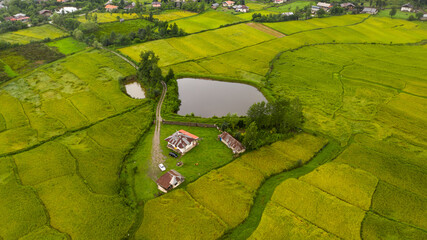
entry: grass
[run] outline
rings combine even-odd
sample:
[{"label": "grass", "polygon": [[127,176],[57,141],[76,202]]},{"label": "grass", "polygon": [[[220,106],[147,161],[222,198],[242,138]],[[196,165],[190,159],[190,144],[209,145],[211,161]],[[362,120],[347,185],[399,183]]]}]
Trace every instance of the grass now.
[{"label": "grass", "polygon": [[294,2],[282,4],[268,8],[268,10],[273,11],[277,11],[278,13],[289,12],[295,12],[297,9],[302,10],[304,7],[309,6],[311,9],[311,6],[316,5],[316,2],[312,1],[294,1]]},{"label": "grass", "polygon": [[27,44],[33,41],[39,41],[43,40],[47,38],[54,39],[69,35],[67,33],[49,24],[40,26],[24,29],[9,33],[0,34],[0,39],[10,43]]},{"label": "grass", "polygon": [[[170,125],[163,124],[161,128],[160,143],[164,155],[166,155],[166,162],[164,163],[167,169],[175,169],[185,177],[187,182],[191,182],[210,171],[228,163],[233,160],[232,151],[225,145],[221,142],[217,140],[217,136],[221,133],[217,129],[213,128],[193,127]],[[178,159],[168,156],[168,154],[171,150],[167,148],[167,142],[163,140],[175,132],[181,129],[183,129],[201,138],[198,145],[187,153]],[[176,164],[179,160],[183,162],[183,166],[177,168]]]},{"label": "grass", "polygon": [[[275,202],[281,206],[300,216],[323,229],[341,238],[356,239],[360,238],[360,227],[365,215],[364,211],[354,206],[344,202],[335,197],[330,195],[311,185],[295,179],[288,179],[276,188],[275,192],[272,197],[271,201]],[[302,199],[305,201],[297,201],[294,199]]]},{"label": "grass", "polygon": [[85,43],[78,41],[70,37],[71,38],[66,38],[52,42],[46,44],[52,47],[56,47],[59,52],[65,55],[70,55],[83,50],[88,46]]},{"label": "grass", "polygon": [[[354,169],[345,164],[328,163],[318,168],[314,171],[300,178],[300,179],[322,190],[366,211],[370,209],[372,196],[376,188],[378,181],[376,177],[366,172],[359,169]],[[354,186],[350,188],[347,186]]]},{"label": "grass", "polygon": [[100,38],[104,36],[110,36],[111,32],[113,32],[113,31],[117,34],[127,35],[132,32],[138,32],[139,29],[143,28],[148,25],[152,25],[154,23],[149,22],[148,20],[140,19],[136,19],[134,20],[130,20],[122,22],[114,22],[102,24],[98,25],[100,29],[94,34],[99,38]]},{"label": "grass", "polygon": [[[201,236],[206,236],[211,239],[214,239],[222,235],[226,228],[226,224],[220,219],[195,200],[184,190],[178,189],[173,192],[147,202],[144,208],[144,219],[141,226],[136,234],[136,239],[171,239],[177,236],[188,239],[193,239],[198,238]],[[167,229],[167,231],[159,231],[159,229]]]},{"label": "grass", "polygon": [[[407,20],[409,17],[410,16],[414,16],[415,18],[415,13],[403,12],[401,12],[398,8],[396,12],[396,14],[392,17],[395,18],[399,19],[403,19]],[[379,11],[377,15],[375,16],[382,17],[390,17],[389,12],[390,14],[391,9],[387,9]]]},{"label": "grass", "polygon": [[209,11],[199,15],[178,20],[174,21],[174,22],[187,33],[193,33],[211,29],[217,28],[223,25],[232,24],[243,21],[238,17],[228,13],[217,11]]}]

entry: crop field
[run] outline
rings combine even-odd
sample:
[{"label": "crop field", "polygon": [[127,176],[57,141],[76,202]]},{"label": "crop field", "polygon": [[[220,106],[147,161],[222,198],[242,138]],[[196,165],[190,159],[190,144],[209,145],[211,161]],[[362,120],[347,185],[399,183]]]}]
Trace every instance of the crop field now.
[{"label": "crop field", "polygon": [[175,10],[167,10],[169,11],[165,11],[160,14],[156,15],[153,15],[153,17],[160,20],[161,21],[170,21],[193,16],[198,14],[196,13],[187,11]]},{"label": "crop field", "polygon": [[[219,131],[215,128],[192,127],[173,125],[167,125],[163,124],[160,137],[160,142],[164,156],[165,154],[167,158],[165,165],[167,170],[172,169],[176,170],[186,177],[186,182],[191,182],[210,171],[228,163],[233,160],[232,151],[224,144],[218,140]],[[168,153],[173,151],[167,148],[167,142],[163,140],[175,132],[181,129],[183,129],[201,138],[198,146],[195,147],[187,153],[178,159],[168,156]],[[183,162],[183,166],[177,168],[176,164],[179,160]]]},{"label": "crop field", "polygon": [[[215,217],[212,221],[217,222],[219,218],[223,225],[213,233],[211,230],[202,233],[198,236],[203,238],[214,239],[225,231],[238,225],[246,218],[252,205],[256,190],[266,178],[275,173],[292,169],[296,164],[289,164],[289,159],[295,159],[299,157],[291,151],[282,154],[278,157],[280,149],[287,149],[289,145],[303,144],[312,145],[313,147],[306,151],[313,151],[306,156],[312,156],[321,149],[326,142],[325,139],[307,134],[300,134],[293,138],[276,143],[272,146],[268,146],[244,155],[223,167],[210,172],[191,183],[186,186],[185,190],[179,189],[158,198],[148,201],[144,208],[144,220],[136,235],[137,239],[155,238],[162,239],[178,234],[184,238],[192,238],[194,232],[200,232],[205,226],[205,216],[200,222],[195,222],[191,214],[182,215],[181,212],[188,207],[188,200],[182,201],[176,201],[176,197],[185,193],[192,197],[190,199],[200,205],[199,211],[206,209]],[[264,167],[265,175],[255,167],[248,164],[258,158],[262,153],[264,156],[263,162],[268,167]],[[151,226],[159,226],[165,224],[175,226],[168,231],[154,231]],[[192,231],[184,231],[188,222],[191,222],[191,227]],[[203,144],[203,142],[188,153],[189,154]],[[171,218],[169,216],[181,216]],[[300,150],[295,150],[296,154]],[[229,170],[234,167],[234,171]],[[159,210],[163,208],[167,208],[164,210]],[[192,212],[195,210],[188,210]],[[201,213],[194,213],[197,215]]]},{"label": "crop field", "polygon": [[[137,14],[133,13],[132,14],[126,13],[96,13],[97,17],[97,21],[98,23],[102,23],[113,22],[118,21],[117,17],[127,20],[136,19],[140,17]],[[87,22],[87,20],[84,15],[77,17],[77,19],[81,22]],[[95,13],[93,14],[92,15],[93,18]]]},{"label": "crop field", "polygon": [[118,21],[114,22],[101,24],[99,25],[99,29],[95,34],[97,37],[108,36],[114,31],[117,34],[121,34],[126,35],[130,33],[131,32],[138,32],[139,29],[144,27],[148,25],[152,25],[153,23],[143,19],[136,19],[134,20],[130,20],[122,22],[118,22]]},{"label": "crop field", "polygon": [[65,55],[70,55],[83,50],[88,46],[85,43],[78,41],[73,38],[69,37],[70,38],[65,38],[45,44],[51,47],[56,47],[59,52]]},{"label": "crop field", "polygon": [[216,28],[221,27],[219,26],[241,22],[242,19],[234,15],[228,13],[217,11],[209,11],[199,15],[178,20],[174,21],[174,22],[187,33],[193,33]]},{"label": "crop field", "polygon": [[244,24],[241,24],[229,27],[178,38],[165,39],[141,44],[119,49],[123,54],[127,55],[137,62],[139,60],[141,51],[153,50],[160,58],[159,66],[166,66],[189,60],[197,59],[220,54],[227,52],[273,39],[274,37],[261,31],[255,29]]},{"label": "crop field", "polygon": [[10,43],[27,44],[33,41],[40,41],[47,38],[54,39],[69,35],[67,33],[49,24],[40,26],[33,27],[16,31],[10,33],[0,34],[0,39]]},{"label": "crop field", "polygon": [[275,11],[279,12],[277,13],[290,12],[294,12],[298,9],[302,10],[303,8],[307,6],[312,7],[310,6],[316,5],[316,2],[314,1],[297,1],[287,4],[279,4],[276,6],[271,7],[266,10]]},{"label": "crop field", "polygon": [[0,83],[8,80],[19,75],[26,73],[44,64],[49,63],[58,59],[64,57],[64,55],[53,48],[40,43],[31,43],[33,44],[24,45],[0,51],[0,63],[3,64],[3,68],[0,71],[1,75],[0,79]]}]

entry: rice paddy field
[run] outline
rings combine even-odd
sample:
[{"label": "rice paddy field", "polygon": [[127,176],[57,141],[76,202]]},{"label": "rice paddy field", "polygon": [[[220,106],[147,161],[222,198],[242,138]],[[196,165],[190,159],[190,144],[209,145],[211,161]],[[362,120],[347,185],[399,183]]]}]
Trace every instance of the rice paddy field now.
[{"label": "rice paddy field", "polygon": [[0,141],[0,170],[1,214],[0,235],[2,239],[71,239],[124,238],[135,220],[135,211],[119,193],[119,174],[124,158],[151,124],[153,105],[145,100],[133,100],[120,91],[117,81],[118,77],[135,73],[133,68],[110,53],[96,50],[91,50],[78,53],[45,66],[1,86],[0,91],[0,114],[1,118]]},{"label": "rice paddy field", "polygon": [[[139,16],[137,14],[133,13],[132,14],[126,13],[109,13],[105,12],[107,13],[96,13],[97,18],[97,22],[100,23],[114,22],[118,21],[117,18],[118,17],[122,19],[128,20],[137,19]],[[77,19],[81,22],[87,22],[87,20],[84,15],[77,17]],[[93,18],[95,13],[93,14],[92,15]]]},{"label": "rice paddy field", "polygon": [[[307,134],[300,134],[295,137],[272,145],[244,155],[223,167],[208,173],[188,185],[183,189],[179,189],[158,198],[148,201],[144,207],[144,217],[141,226],[135,235],[136,239],[168,239],[178,234],[185,239],[203,238],[208,239],[215,239],[221,236],[225,231],[235,227],[246,218],[252,205],[256,190],[264,180],[276,172],[286,171],[296,167],[298,160],[309,161],[328,141],[324,139]],[[261,171],[257,169],[257,165],[250,165],[260,160],[261,153],[264,157],[263,161],[266,166]],[[167,231],[156,231],[154,226],[171,226]],[[191,231],[187,231],[187,225],[190,225]],[[192,213],[183,215],[182,211]],[[310,145],[310,148],[304,148],[305,145]]]},{"label": "rice paddy field", "polygon": [[191,17],[186,18],[174,21],[174,22],[187,33],[193,33],[211,29],[214,29],[224,25],[237,23],[244,21],[237,16],[225,12],[217,11],[208,11],[208,12]]},{"label": "rice paddy field", "polygon": [[57,50],[61,53],[65,55],[70,55],[83,50],[86,49],[87,45],[85,43],[81,42],[78,41],[73,38],[69,37],[70,38],[66,38],[51,42],[47,43],[46,45],[48,46],[57,48]]},{"label": "rice paddy field", "polygon": [[95,34],[98,38],[104,36],[109,36],[113,31],[117,34],[127,35],[128,34],[132,32],[138,32],[139,29],[144,27],[148,25],[152,25],[153,23],[143,19],[135,19],[133,20],[129,20],[122,22],[117,22],[119,21],[114,22],[101,24],[99,25],[99,29]]},{"label": "rice paddy field", "polygon": [[267,10],[274,11],[275,11],[279,13],[288,12],[294,12],[298,9],[302,10],[304,7],[308,6],[310,7],[316,5],[316,2],[314,1],[293,1],[295,2],[280,4],[278,4],[274,6],[267,9]]},{"label": "rice paddy field", "polygon": [[33,27],[12,32],[0,34],[0,40],[2,40],[14,44],[14,43],[23,44],[27,44],[33,41],[39,41],[43,40],[47,38],[54,39],[66,36],[69,34],[49,24],[40,26]]}]

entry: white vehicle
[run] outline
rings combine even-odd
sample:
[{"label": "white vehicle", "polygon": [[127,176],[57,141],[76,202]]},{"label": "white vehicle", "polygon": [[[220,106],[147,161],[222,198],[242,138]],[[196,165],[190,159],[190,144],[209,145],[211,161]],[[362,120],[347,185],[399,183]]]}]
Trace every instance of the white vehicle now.
[{"label": "white vehicle", "polygon": [[161,171],[165,171],[166,169],[166,168],[162,163],[158,165]]}]

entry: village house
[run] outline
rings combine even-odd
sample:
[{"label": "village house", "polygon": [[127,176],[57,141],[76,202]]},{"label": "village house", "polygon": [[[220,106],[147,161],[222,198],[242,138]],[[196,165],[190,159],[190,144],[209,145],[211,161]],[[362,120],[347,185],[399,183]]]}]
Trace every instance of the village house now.
[{"label": "village house", "polygon": [[172,169],[160,177],[156,182],[160,191],[167,193],[168,191],[177,187],[183,182],[184,182],[185,178],[179,173],[175,170]]},{"label": "village house", "polygon": [[0,9],[6,8],[7,7],[2,4],[4,3],[0,3]]},{"label": "village house", "polygon": [[52,11],[48,10],[43,10],[39,11],[39,14],[44,16],[48,17],[52,15]]},{"label": "village house", "polygon": [[219,3],[213,3],[211,7],[211,8],[216,9],[219,7]]},{"label": "village house", "polygon": [[126,10],[130,10],[134,8],[135,8],[136,5],[135,2],[132,2],[131,4],[124,7],[123,9]]},{"label": "village house", "polygon": [[369,8],[365,7],[362,11],[361,13],[365,13],[372,14],[374,15],[378,13],[378,10],[375,8]]},{"label": "village house", "polygon": [[152,7],[155,8],[160,8],[161,6],[161,2],[152,2]]},{"label": "village house", "polygon": [[312,14],[316,14],[320,9],[320,7],[316,6],[311,6],[311,12]]},{"label": "village house", "polygon": [[277,4],[281,4],[285,2],[284,0],[273,0],[273,3]]},{"label": "village house", "polygon": [[187,152],[189,151],[197,145],[199,139],[200,138],[184,130],[179,130],[172,135],[165,139],[168,143],[167,147],[170,149],[180,153],[183,155]]},{"label": "village house", "polygon": [[322,2],[318,2],[317,5],[319,8],[323,8],[325,11],[329,11],[330,8],[332,8],[332,5],[329,3]]},{"label": "village house", "polygon": [[422,21],[427,21],[427,14],[423,14],[423,16],[419,19]]},{"label": "village house", "polygon": [[27,14],[19,13],[17,14],[16,14],[10,17],[5,17],[5,20],[8,21],[17,21],[26,22],[31,18],[25,15]]},{"label": "village house", "polygon": [[242,153],[246,150],[243,145],[228,133],[227,132],[223,132],[219,135],[218,136],[219,140],[225,144],[225,145],[233,151],[233,154],[238,154]]},{"label": "village house", "polygon": [[105,7],[106,11],[112,12],[113,10],[118,9],[118,6],[112,5],[106,5]]},{"label": "village house", "polygon": [[412,12],[413,10],[413,5],[412,5],[408,3],[406,4],[405,4],[401,7],[401,11],[404,12]]},{"label": "village house", "polygon": [[344,8],[348,10],[351,10],[355,8],[355,5],[352,3],[343,3],[339,5],[341,6],[340,7]]},{"label": "village house", "polygon": [[228,7],[228,8],[232,7],[235,3],[234,1],[227,1],[223,2],[223,7]]},{"label": "village house", "polygon": [[284,16],[291,16],[295,14],[292,12],[285,12],[281,14]]},{"label": "village house", "polygon": [[236,12],[245,12],[243,13],[249,12],[249,7],[248,7],[245,5],[236,5],[238,6],[234,6],[236,7],[234,8]]},{"label": "village house", "polygon": [[60,10],[54,11],[58,14],[66,14],[74,12],[80,10],[75,7],[64,7],[62,8],[58,9]]}]

